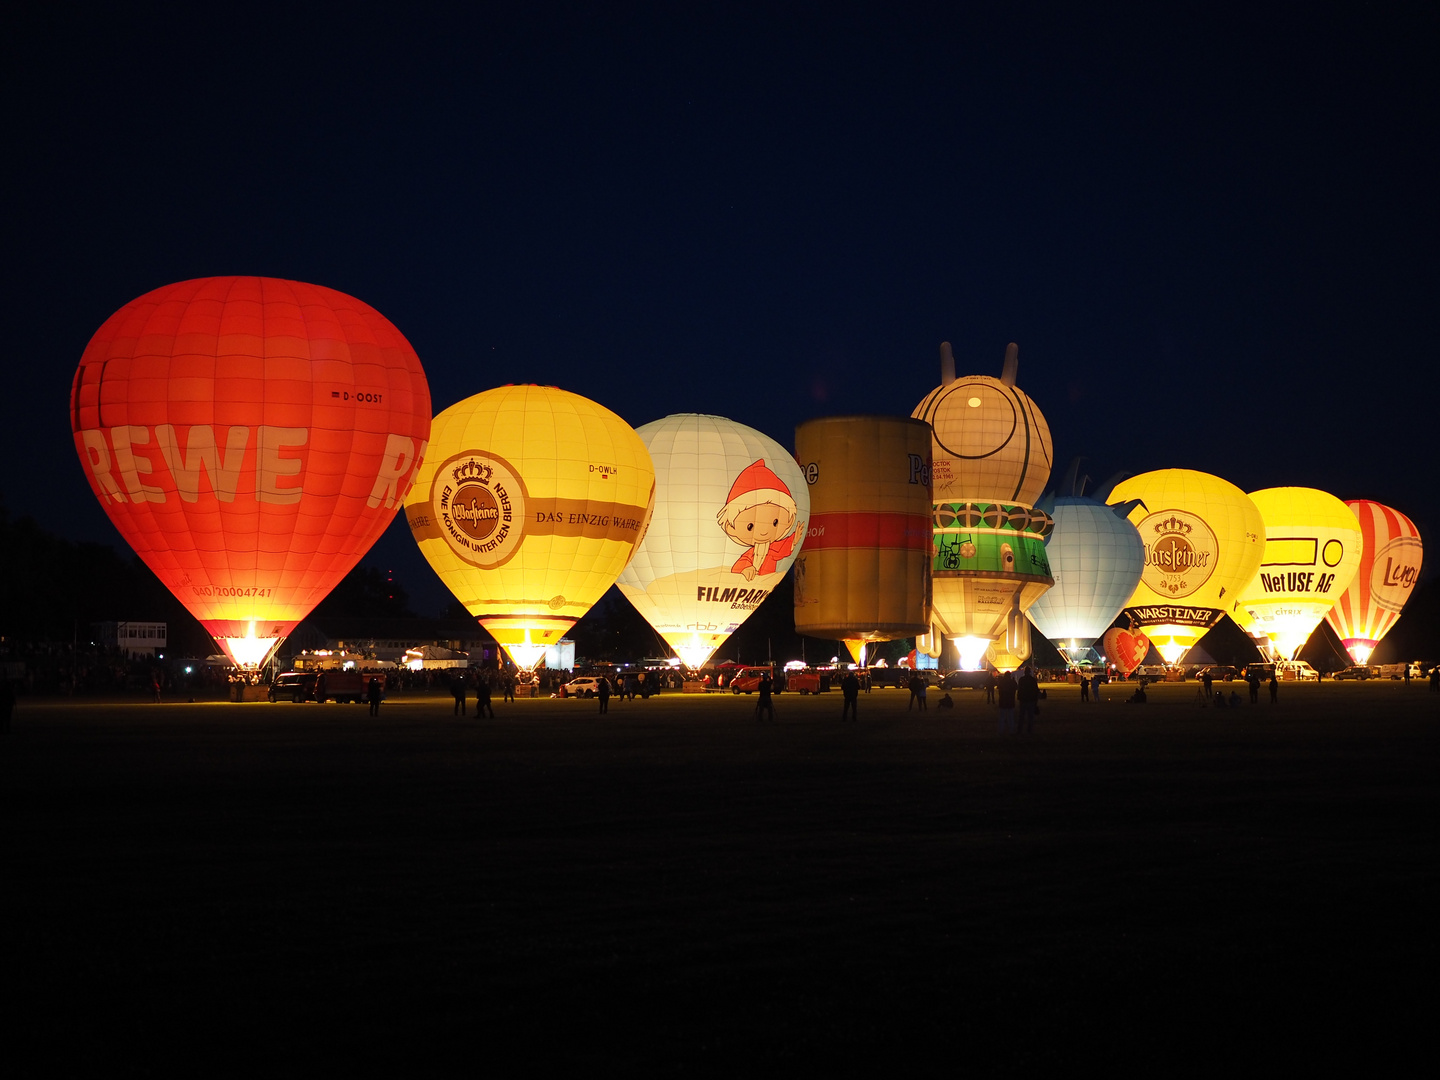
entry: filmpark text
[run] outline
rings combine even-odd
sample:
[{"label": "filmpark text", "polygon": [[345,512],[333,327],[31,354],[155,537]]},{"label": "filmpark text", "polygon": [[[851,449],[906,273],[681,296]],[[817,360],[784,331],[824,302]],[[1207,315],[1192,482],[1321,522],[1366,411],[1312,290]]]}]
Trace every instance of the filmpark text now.
[{"label": "filmpark text", "polygon": [[761,588],[697,586],[696,601],[703,602],[727,603],[734,607],[751,608],[758,604],[768,595],[770,590]]}]

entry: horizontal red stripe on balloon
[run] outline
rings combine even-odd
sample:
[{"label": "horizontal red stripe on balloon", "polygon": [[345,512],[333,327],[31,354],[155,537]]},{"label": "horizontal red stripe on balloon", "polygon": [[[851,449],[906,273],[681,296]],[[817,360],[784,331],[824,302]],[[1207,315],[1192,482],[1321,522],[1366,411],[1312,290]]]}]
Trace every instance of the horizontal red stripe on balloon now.
[{"label": "horizontal red stripe on balloon", "polygon": [[931,547],[932,523],[930,514],[853,512],[816,514],[808,524],[804,545],[805,550],[856,548],[894,548],[927,552]]}]

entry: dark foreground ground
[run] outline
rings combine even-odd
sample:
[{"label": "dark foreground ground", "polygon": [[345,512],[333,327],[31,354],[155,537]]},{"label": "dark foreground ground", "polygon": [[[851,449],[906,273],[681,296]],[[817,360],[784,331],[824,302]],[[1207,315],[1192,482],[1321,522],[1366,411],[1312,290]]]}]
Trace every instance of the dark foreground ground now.
[{"label": "dark foreground ground", "polygon": [[1072,687],[1052,687],[1035,738],[1001,740],[979,695],[958,693],[954,712],[905,712],[906,693],[882,690],[861,699],[861,723],[841,726],[839,697],[781,698],[774,727],[751,723],[752,698],[672,696],[613,704],[602,722],[593,702],[525,701],[500,707],[497,721],[452,718],[448,699],[389,700],[375,721],[358,705],[22,703],[3,748],[8,851],[5,861],[8,1058],[46,1062],[41,1075],[295,1073],[453,1068],[663,1075],[926,1069],[990,1074],[1082,1066],[1202,1075],[1218,1069],[1363,1068],[1372,1076],[1432,1057],[1440,957],[1440,693],[1376,683],[1284,687],[1281,703],[1222,713],[1193,707],[1193,687],[1159,687],[1148,706],[1080,705]]}]

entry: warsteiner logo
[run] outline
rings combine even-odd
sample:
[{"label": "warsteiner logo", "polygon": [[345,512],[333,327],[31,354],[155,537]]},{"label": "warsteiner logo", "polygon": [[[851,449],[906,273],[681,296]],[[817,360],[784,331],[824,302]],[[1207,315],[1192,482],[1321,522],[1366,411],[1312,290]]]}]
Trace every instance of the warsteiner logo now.
[{"label": "warsteiner logo", "polygon": [[483,484],[488,484],[493,474],[493,467],[472,457],[450,470],[452,478],[458,482],[470,479],[476,480]]},{"label": "warsteiner logo", "polygon": [[431,494],[431,506],[442,536],[457,555],[476,566],[488,569],[502,565],[514,555],[524,534],[526,493],[523,483],[512,466],[503,459],[483,451],[467,451],[448,460],[438,468]]},{"label": "warsteiner logo", "polygon": [[1218,559],[1218,543],[1214,533],[1200,517],[1188,511],[1169,509],[1152,514],[1139,523],[1138,528],[1144,542],[1146,559],[1142,579],[1145,585],[1158,593],[1176,598],[1190,595],[1200,588],[1213,573]]}]

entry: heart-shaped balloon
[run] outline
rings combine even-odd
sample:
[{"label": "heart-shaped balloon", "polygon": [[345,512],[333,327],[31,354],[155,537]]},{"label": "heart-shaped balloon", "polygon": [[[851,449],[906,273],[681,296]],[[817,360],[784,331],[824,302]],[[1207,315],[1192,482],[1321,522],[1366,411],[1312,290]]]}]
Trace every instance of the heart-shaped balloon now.
[{"label": "heart-shaped balloon", "polygon": [[1125,677],[1145,660],[1150,647],[1150,642],[1147,636],[1140,632],[1121,628],[1111,628],[1104,635],[1101,642],[1104,655]]}]

